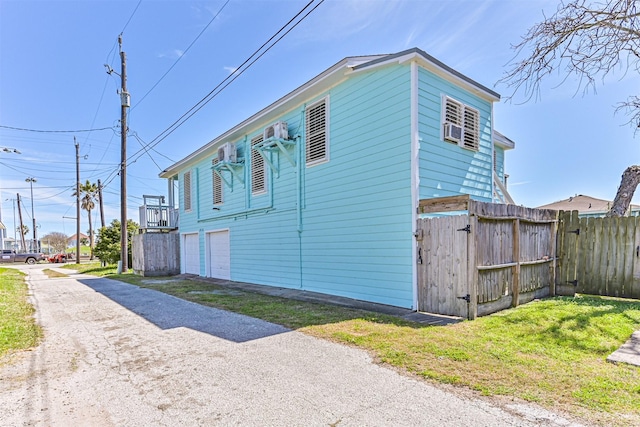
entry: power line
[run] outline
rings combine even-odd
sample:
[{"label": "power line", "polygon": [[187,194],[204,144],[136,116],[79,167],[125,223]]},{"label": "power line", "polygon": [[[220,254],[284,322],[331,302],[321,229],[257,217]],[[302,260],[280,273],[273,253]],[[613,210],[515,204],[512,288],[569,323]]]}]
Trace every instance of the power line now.
[{"label": "power line", "polygon": [[226,7],[230,0],[227,0],[213,17],[196,37],[169,68],[160,78],[140,99],[129,111],[133,111],[137,106],[141,104],[144,99],[153,91],[164,78],[177,64],[204,33],[219,15],[225,7]]},{"label": "power line", "polygon": [[[134,163],[149,149],[154,147],[161,142],[183,124],[227,87],[271,49],[291,31],[305,19],[322,4],[325,0],[320,0],[314,7],[307,11],[316,0],[311,0],[293,17],[256,50],[238,67],[197,103],[166,129],[136,152],[127,159],[127,163]],[[119,169],[114,169],[105,180],[104,187],[108,186],[119,174]],[[294,21],[304,14],[295,24]]]},{"label": "power line", "polygon": [[[305,19],[311,13],[325,1],[320,0],[317,4],[289,28],[287,27],[308,9],[316,0],[312,0],[306,5],[259,48],[253,53],[237,68],[196,104],[151,141],[147,146],[139,150],[126,160],[134,162],[141,157],[141,153],[145,152],[147,148],[153,148],[177,129],[214,98],[272,48],[284,37]],[[285,29],[287,30],[278,37]]]},{"label": "power line", "polygon": [[120,34],[122,35],[128,26],[138,9],[142,1],[143,0],[139,0],[135,8],[127,21]]},{"label": "power line", "polygon": [[40,130],[34,129],[22,128],[0,125],[0,128],[15,130],[31,132],[42,133],[78,133],[98,131],[107,130],[114,130],[114,127],[109,127],[89,129],[73,130]]}]

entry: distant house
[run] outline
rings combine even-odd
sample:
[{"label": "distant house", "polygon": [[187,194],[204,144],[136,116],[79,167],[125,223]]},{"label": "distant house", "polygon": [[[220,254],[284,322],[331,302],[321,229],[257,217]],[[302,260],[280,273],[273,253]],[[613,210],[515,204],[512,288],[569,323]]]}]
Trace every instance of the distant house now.
[{"label": "distant house", "polygon": [[420,199],[467,194],[475,200],[509,202],[505,170],[505,152],[516,144],[494,130],[493,105],[501,99],[498,94],[416,48],[394,54],[345,58],[316,77],[219,136],[160,173],[160,177],[169,179],[169,189],[174,189],[173,181],[179,181],[179,220],[181,272],[220,279],[307,290],[409,308],[416,307],[418,254],[415,233]]},{"label": "distant house", "polygon": [[[537,207],[540,209],[548,209],[570,211],[577,210],[580,217],[604,217],[611,208],[613,202],[584,195],[577,195],[573,197]],[[629,209],[629,216],[640,216],[640,206],[632,204]]]},{"label": "distant house", "polygon": [[[77,234],[75,234],[68,238],[67,243],[67,247],[75,247],[77,243]],[[82,245],[82,242],[88,242],[90,238],[86,235],[82,233],[80,233],[80,240]]]}]

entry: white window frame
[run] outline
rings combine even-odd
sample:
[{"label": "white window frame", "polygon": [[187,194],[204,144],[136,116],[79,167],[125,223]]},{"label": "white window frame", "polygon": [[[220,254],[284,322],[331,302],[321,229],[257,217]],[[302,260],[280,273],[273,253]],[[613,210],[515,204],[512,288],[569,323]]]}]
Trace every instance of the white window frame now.
[{"label": "white window frame", "polygon": [[[184,172],[183,179],[183,189],[184,211],[187,212],[191,212],[193,208],[193,187],[192,182],[193,178],[193,174],[192,170]],[[186,187],[188,182],[188,188]]]},{"label": "white window frame", "polygon": [[[453,124],[462,128],[461,140],[457,142],[457,145],[465,149],[473,151],[479,151],[480,141],[480,111],[457,100],[445,95],[442,97],[441,130],[441,137],[443,141],[455,144],[455,142],[445,139],[445,126],[448,124]],[[447,116],[447,105],[450,103],[456,105],[459,109],[460,114],[457,117]]]},{"label": "white window frame", "polygon": [[[262,195],[267,193],[267,166],[265,161],[261,154],[253,148],[255,144],[262,142],[264,140],[263,135],[258,135],[250,140],[251,148],[251,194],[254,196]],[[258,162],[261,164],[262,177],[262,187],[257,190],[255,188],[256,179],[256,175],[260,171],[255,167]]]},{"label": "white window frame", "polygon": [[[305,109],[305,156],[306,166],[309,167],[328,162],[330,159],[330,142],[329,131],[330,127],[329,118],[329,97],[328,95],[323,98],[309,105]],[[309,139],[310,135],[309,130],[308,112],[324,103],[324,109],[325,107],[324,120],[324,140],[325,150],[324,157],[315,159],[309,160],[309,147],[310,143]]]}]

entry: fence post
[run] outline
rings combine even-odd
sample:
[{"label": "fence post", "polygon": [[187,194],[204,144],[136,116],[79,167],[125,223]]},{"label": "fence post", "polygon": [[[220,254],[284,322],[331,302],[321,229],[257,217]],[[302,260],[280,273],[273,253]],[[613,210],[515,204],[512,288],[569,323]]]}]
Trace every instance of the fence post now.
[{"label": "fence post", "polygon": [[469,211],[468,218],[471,232],[468,233],[467,244],[467,275],[469,294],[470,298],[469,307],[468,319],[473,320],[477,318],[478,308],[478,275],[476,251],[477,237],[477,229],[478,223],[477,216]]},{"label": "fence post", "polygon": [[550,251],[549,256],[553,257],[551,268],[552,269],[550,281],[549,286],[550,297],[556,296],[556,287],[558,259],[558,255],[557,251],[558,245],[559,227],[560,219],[559,212],[556,212],[555,217],[556,221],[551,225],[551,247]]},{"label": "fence post", "polygon": [[513,222],[513,261],[517,264],[513,267],[512,294],[512,307],[516,307],[519,305],[520,289],[520,261],[521,263],[520,254],[520,221],[517,217]]}]

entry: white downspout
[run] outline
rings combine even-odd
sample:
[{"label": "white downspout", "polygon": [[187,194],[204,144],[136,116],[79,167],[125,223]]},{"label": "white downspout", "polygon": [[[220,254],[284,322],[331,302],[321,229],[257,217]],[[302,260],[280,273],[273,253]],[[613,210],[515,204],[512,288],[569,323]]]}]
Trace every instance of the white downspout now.
[{"label": "white downspout", "polygon": [[[414,59],[411,63],[411,106],[410,110],[411,120],[411,191],[412,207],[411,205],[413,235],[415,236],[417,232],[417,218],[418,220],[417,210],[419,202],[419,159],[420,145],[418,119],[418,64]],[[412,239],[412,271],[413,293],[413,310],[419,311],[418,302],[418,276],[417,253],[417,244],[415,239]]]}]

